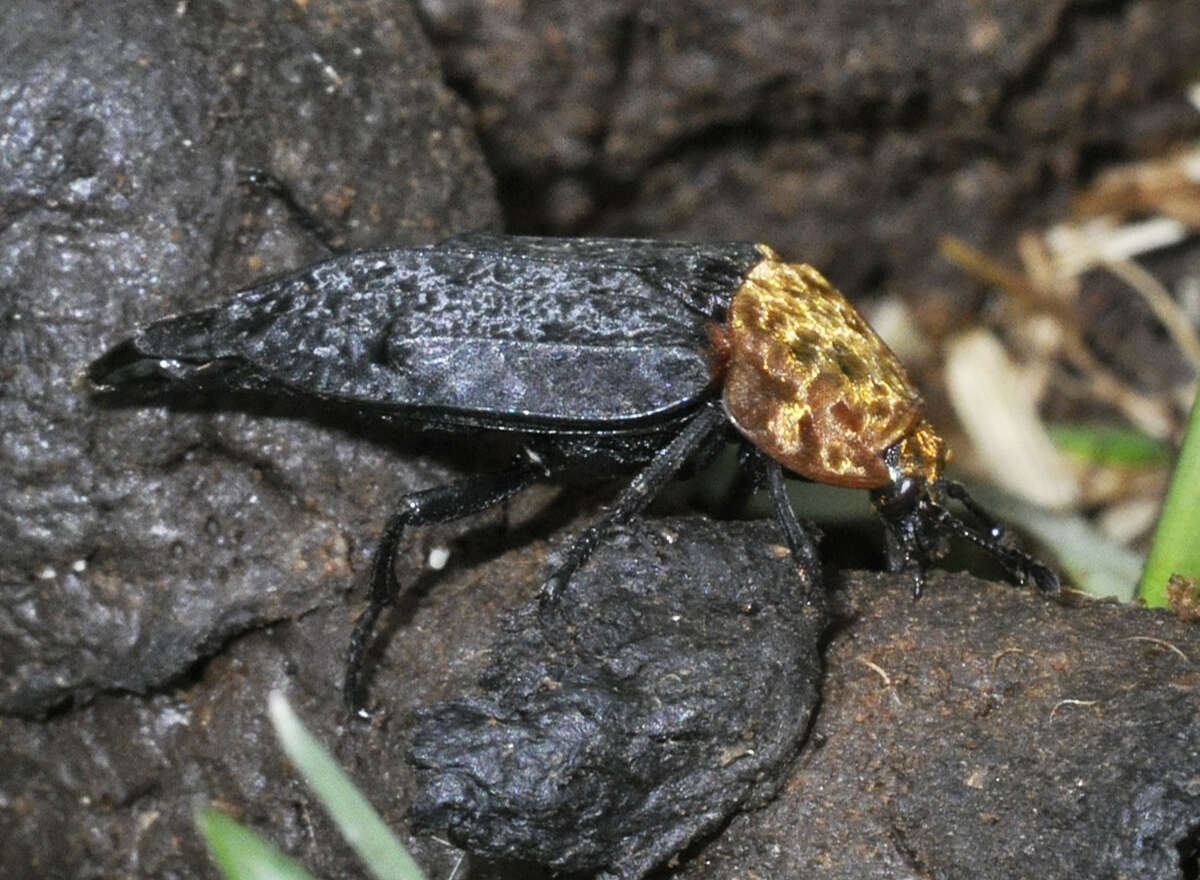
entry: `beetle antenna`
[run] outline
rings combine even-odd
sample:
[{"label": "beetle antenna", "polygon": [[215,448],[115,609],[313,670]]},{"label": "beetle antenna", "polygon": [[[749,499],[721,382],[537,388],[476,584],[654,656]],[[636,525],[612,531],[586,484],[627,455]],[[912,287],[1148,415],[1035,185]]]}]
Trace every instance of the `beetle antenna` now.
[{"label": "beetle antenna", "polygon": [[964,485],[958,481],[950,480],[938,480],[936,488],[963,505],[978,522],[985,526],[987,533],[998,541],[1003,541],[1007,534],[1007,529],[969,495]]}]

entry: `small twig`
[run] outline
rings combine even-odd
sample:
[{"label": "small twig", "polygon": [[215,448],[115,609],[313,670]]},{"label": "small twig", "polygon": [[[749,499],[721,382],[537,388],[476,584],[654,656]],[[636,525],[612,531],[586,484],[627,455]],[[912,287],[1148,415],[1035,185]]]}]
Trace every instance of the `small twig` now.
[{"label": "small twig", "polygon": [[995,653],[992,657],[992,665],[993,669],[997,668],[999,663],[1005,656],[1013,654],[1019,655],[1025,658],[1034,665],[1038,665],[1036,659],[1028,652],[1018,648],[1008,648]]},{"label": "small twig", "polygon": [[[1052,294],[1049,288],[1053,257],[1040,261],[1029,255],[1039,253],[1039,242],[1030,239],[1026,248],[1026,262],[1030,264],[1027,275],[1005,266],[984,252],[955,237],[945,237],[938,244],[942,255],[972,277],[1003,290],[1028,313],[1048,315],[1061,333],[1058,343],[1061,356],[1076,370],[1088,377],[1090,394],[1123,412],[1128,419],[1152,437],[1165,437],[1171,433],[1173,423],[1169,413],[1161,402],[1141,392],[1105,366],[1092,353],[1081,332],[1079,317],[1071,303]],[[1039,276],[1037,282],[1030,275]]]},{"label": "small twig", "polygon": [[884,689],[889,693],[892,700],[897,707],[903,707],[903,703],[899,696],[892,679],[882,667],[863,656],[858,656],[856,659],[879,675],[884,683]]},{"label": "small twig", "polygon": [[1195,371],[1200,372],[1200,338],[1192,324],[1182,312],[1166,287],[1151,274],[1139,265],[1129,260],[1104,260],[1103,264],[1107,270],[1124,281],[1139,294],[1166,329],[1178,349],[1187,359]]},{"label": "small twig", "polygon": [[861,656],[855,658],[863,664],[877,673],[883,680],[886,688],[892,688],[894,684],[884,669],[877,664]]},{"label": "small twig", "polygon": [[1053,720],[1055,714],[1060,707],[1064,705],[1085,706],[1093,706],[1097,705],[1099,701],[1095,700],[1064,699],[1055,704],[1050,713],[1049,720]]},{"label": "small twig", "polygon": [[1173,652],[1186,662],[1190,663],[1190,659],[1179,647],[1172,643],[1158,638],[1143,636],[1133,636],[1122,639],[1126,641],[1143,641],[1158,645]]}]

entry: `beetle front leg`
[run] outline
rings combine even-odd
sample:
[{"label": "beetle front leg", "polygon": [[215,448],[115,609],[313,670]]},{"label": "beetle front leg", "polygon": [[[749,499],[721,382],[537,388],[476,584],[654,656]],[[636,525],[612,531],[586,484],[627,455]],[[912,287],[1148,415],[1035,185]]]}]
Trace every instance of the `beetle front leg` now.
[{"label": "beetle front leg", "polygon": [[373,558],[368,604],[357,620],[349,643],[343,687],[343,702],[352,714],[362,714],[361,698],[363,659],[376,623],[384,608],[393,603],[400,591],[395,569],[397,550],[404,528],[446,522],[484,511],[503,502],[514,494],[546,476],[544,466],[537,460],[522,458],[510,468],[499,472],[405,495],[389,519],[382,533]]},{"label": "beetle front leg", "polygon": [[918,534],[919,524],[915,511],[895,518],[880,510],[880,518],[884,529],[886,557],[888,570],[893,573],[907,572],[911,577],[913,598],[918,600],[922,594],[924,586],[924,565],[926,552]]},{"label": "beetle front leg", "polygon": [[715,432],[722,429],[726,422],[724,413],[717,404],[707,404],[666,447],[656,454],[647,467],[637,474],[599,521],[589,526],[574,540],[565,553],[562,562],[543,583],[541,598],[542,604],[545,608],[560,595],[572,575],[587,559],[605,534],[615,526],[625,523],[642,511]]}]

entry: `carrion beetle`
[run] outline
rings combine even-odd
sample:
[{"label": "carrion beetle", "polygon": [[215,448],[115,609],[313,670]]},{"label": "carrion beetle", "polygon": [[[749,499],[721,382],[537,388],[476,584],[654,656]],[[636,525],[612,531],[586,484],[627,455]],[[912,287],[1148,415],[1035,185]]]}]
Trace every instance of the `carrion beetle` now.
[{"label": "carrion beetle", "polygon": [[[1018,579],[1053,592],[1059,583],[1052,571],[1012,545],[958,485],[942,477],[947,450],[899,361],[849,302],[811,266],[785,262],[768,246],[745,243],[694,244],[622,239],[557,239],[468,234],[428,247],[352,252],[258,284],[213,307],[160,320],[117,345],[90,365],[87,376],[99,392],[169,394],[174,391],[284,391],[382,413],[420,429],[512,431],[526,435],[525,453],[503,471],[403,496],[382,533],[373,562],[370,599],[351,638],[344,692],[348,706],[358,706],[362,657],[378,616],[399,592],[394,559],[404,527],[447,521],[492,507],[534,482],[574,469],[636,474],[603,516],[574,539],[544,584],[543,597],[552,602],[608,529],[633,517],[686,465],[704,463],[729,435],[740,438],[756,476],[766,487],[801,576],[814,583],[821,578],[815,538],[798,518],[785,493],[784,473],[834,485],[868,490],[885,527],[890,569],[911,571],[919,595],[924,563],[939,555],[945,536],[958,536],[990,552]],[[969,524],[945,507],[945,498],[957,499],[984,525]]]}]

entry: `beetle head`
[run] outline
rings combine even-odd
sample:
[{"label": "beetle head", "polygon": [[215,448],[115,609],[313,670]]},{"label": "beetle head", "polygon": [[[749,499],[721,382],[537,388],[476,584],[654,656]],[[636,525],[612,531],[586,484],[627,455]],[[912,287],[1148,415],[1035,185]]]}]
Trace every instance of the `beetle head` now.
[{"label": "beetle head", "polygon": [[[919,596],[923,586],[923,570],[926,563],[944,555],[950,538],[957,537],[976,545],[994,557],[1019,583],[1033,581],[1042,592],[1055,593],[1060,588],[1056,573],[1013,545],[1005,528],[985,512],[970,496],[962,485],[939,476],[944,453],[937,435],[936,468],[907,446],[912,437],[890,448],[884,456],[893,474],[892,483],[871,492],[872,501],[885,527],[889,570],[910,572],[914,580],[914,596]],[[963,506],[974,522],[965,521],[946,506],[946,499],[953,499]],[[907,469],[914,461],[922,467]]]}]

